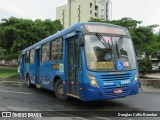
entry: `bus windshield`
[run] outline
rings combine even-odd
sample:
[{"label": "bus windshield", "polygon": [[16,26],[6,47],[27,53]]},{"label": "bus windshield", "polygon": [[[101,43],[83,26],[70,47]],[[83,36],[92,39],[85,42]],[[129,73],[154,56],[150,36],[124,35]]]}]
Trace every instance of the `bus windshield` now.
[{"label": "bus windshield", "polygon": [[106,43],[107,45],[108,43],[110,47],[105,46],[96,35],[85,35],[85,51],[87,68],[90,70],[95,71],[117,71],[116,62],[120,60],[123,65],[123,70],[132,70],[136,68],[136,61],[134,49],[131,39],[127,37],[117,36],[102,36]]}]

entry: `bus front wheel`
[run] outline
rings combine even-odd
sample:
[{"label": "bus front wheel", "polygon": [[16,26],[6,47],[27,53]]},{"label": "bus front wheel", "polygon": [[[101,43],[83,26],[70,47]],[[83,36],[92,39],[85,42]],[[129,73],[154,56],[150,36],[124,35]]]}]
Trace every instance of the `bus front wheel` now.
[{"label": "bus front wheel", "polygon": [[68,96],[64,94],[64,87],[63,83],[60,79],[56,81],[55,86],[55,94],[58,99],[63,100],[67,100],[68,98]]},{"label": "bus front wheel", "polygon": [[30,88],[34,86],[31,84],[29,75],[26,76],[27,87]]}]

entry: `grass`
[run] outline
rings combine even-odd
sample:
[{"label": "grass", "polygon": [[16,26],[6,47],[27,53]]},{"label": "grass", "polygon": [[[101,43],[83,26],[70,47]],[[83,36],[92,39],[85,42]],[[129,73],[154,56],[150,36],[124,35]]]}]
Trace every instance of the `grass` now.
[{"label": "grass", "polygon": [[17,70],[8,69],[0,68],[0,78],[6,78],[18,75]]}]

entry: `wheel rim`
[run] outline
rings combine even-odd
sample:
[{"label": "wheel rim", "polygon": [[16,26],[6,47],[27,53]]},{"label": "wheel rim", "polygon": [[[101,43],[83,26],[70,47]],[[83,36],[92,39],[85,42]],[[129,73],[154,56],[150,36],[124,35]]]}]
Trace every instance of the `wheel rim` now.
[{"label": "wheel rim", "polygon": [[64,92],[63,85],[60,85],[58,88],[58,94],[62,96],[63,96]]}]

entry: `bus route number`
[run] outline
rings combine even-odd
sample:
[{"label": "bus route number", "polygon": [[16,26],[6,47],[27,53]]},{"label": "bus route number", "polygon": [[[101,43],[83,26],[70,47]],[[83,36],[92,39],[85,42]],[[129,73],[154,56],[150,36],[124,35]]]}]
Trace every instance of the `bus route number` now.
[{"label": "bus route number", "polygon": [[130,80],[122,80],[121,82],[121,86],[122,85],[130,84]]}]

